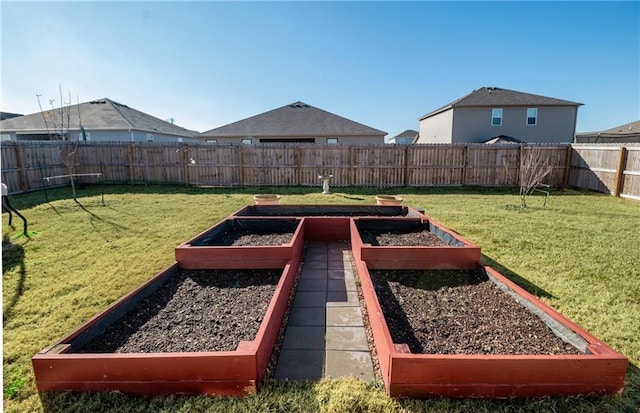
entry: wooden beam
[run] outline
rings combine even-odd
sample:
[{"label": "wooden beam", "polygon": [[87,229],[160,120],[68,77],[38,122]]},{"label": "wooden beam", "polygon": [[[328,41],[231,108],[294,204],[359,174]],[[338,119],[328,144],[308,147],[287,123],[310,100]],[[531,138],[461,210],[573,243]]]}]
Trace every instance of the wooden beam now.
[{"label": "wooden beam", "polygon": [[623,190],[624,182],[624,172],[626,167],[627,159],[627,154],[628,152],[626,146],[621,146],[620,148],[617,168],[616,173],[615,184],[613,194],[615,197],[619,197]]}]

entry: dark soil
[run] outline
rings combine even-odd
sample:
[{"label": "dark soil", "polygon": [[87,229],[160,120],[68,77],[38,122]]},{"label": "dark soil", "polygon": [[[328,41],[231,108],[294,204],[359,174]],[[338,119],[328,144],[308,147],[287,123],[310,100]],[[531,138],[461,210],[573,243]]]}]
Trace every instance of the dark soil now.
[{"label": "dark soil", "polygon": [[244,232],[239,232],[235,231],[233,232],[225,233],[219,240],[220,245],[231,246],[277,246],[288,243],[291,241],[294,232],[280,233],[260,234],[252,233],[248,231]]},{"label": "dark soil", "polygon": [[544,355],[567,354],[582,354],[579,350],[557,337],[542,320],[500,289],[484,275],[475,271],[455,270],[370,270],[371,277],[394,343],[407,343],[412,353],[437,354],[539,354]]},{"label": "dark soil", "polygon": [[398,232],[367,230],[360,230],[360,235],[364,243],[370,244],[373,246],[449,246],[451,245],[441,239],[436,235],[427,230],[398,233]]},{"label": "dark soil", "polygon": [[234,351],[240,341],[254,340],[283,270],[244,270],[180,270],[147,299],[139,303],[128,313],[109,327],[106,331],[83,347],[80,352],[89,353],[120,353]]}]

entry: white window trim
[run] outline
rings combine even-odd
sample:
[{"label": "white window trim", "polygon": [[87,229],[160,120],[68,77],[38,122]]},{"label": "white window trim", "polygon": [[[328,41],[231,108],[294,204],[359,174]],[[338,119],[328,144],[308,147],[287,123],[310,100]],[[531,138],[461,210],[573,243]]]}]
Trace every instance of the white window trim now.
[{"label": "white window trim", "polygon": [[[338,138],[326,138],[326,144],[329,145],[338,145]],[[336,142],[331,142],[334,141]]]},{"label": "white window trim", "polygon": [[[491,115],[490,122],[491,126],[502,126],[503,114],[503,109],[501,108],[492,108],[491,111]],[[500,120],[500,123],[498,124],[494,124],[493,120],[496,119],[496,118]],[[499,111],[500,116],[494,116],[494,111]]]},{"label": "white window trim", "polygon": [[253,138],[249,137],[247,138],[243,138],[241,141],[242,144],[247,145],[252,145],[253,143]]},{"label": "white window trim", "polygon": [[147,133],[146,136],[147,143],[148,142],[154,142],[154,134]]},{"label": "white window trim", "polygon": [[[525,125],[528,126],[535,126],[537,125],[538,113],[538,108],[527,108],[526,112]],[[529,116],[529,110],[535,110],[535,116]],[[530,117],[534,118],[534,123],[532,124],[529,123],[529,119]]]},{"label": "white window trim", "polygon": [[209,144],[217,144],[217,139],[206,139],[206,143]]}]

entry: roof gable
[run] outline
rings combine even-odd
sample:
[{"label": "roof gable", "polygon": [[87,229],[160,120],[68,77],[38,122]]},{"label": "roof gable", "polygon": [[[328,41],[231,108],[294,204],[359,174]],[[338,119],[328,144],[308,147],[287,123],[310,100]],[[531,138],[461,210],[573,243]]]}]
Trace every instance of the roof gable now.
[{"label": "roof gable", "polygon": [[186,129],[114,101],[104,98],[61,108],[57,108],[1,121],[0,129],[10,131],[41,131],[54,130],[54,125],[60,125],[62,121],[60,117],[64,112],[64,129],[78,129],[82,126],[89,130],[126,130],[131,129],[155,133],[179,136],[192,137],[198,132]]},{"label": "roof gable", "polygon": [[325,136],[366,135],[383,136],[387,133],[382,131],[317,108],[299,101],[281,107],[201,133],[198,137],[236,137],[259,136],[291,137],[310,136]]},{"label": "roof gable", "polygon": [[529,106],[579,106],[583,104],[575,102],[549,97],[494,87],[482,87],[431,112],[421,117],[421,120],[452,108],[465,107],[484,107]]}]

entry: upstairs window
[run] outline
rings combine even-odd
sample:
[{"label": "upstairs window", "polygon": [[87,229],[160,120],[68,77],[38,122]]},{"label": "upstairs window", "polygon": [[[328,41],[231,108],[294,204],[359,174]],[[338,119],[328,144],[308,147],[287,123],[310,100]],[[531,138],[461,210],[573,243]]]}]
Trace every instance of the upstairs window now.
[{"label": "upstairs window", "polygon": [[494,126],[500,126],[502,125],[502,121],[503,109],[499,108],[496,108],[492,109],[491,121],[491,125]]},{"label": "upstairs window", "polygon": [[207,138],[206,143],[211,144],[217,144],[217,139],[208,139]]},{"label": "upstairs window", "polygon": [[147,133],[146,136],[147,143],[148,142],[153,142],[154,140],[154,135],[152,134]]},{"label": "upstairs window", "polygon": [[537,123],[538,109],[536,108],[528,108],[527,110],[527,114],[526,125],[531,126],[536,125]]},{"label": "upstairs window", "polygon": [[338,143],[338,138],[327,138],[326,141],[327,145],[337,145]]},{"label": "upstairs window", "polygon": [[241,140],[241,143],[247,145],[251,145],[253,143],[253,139],[251,138],[245,138]]}]

